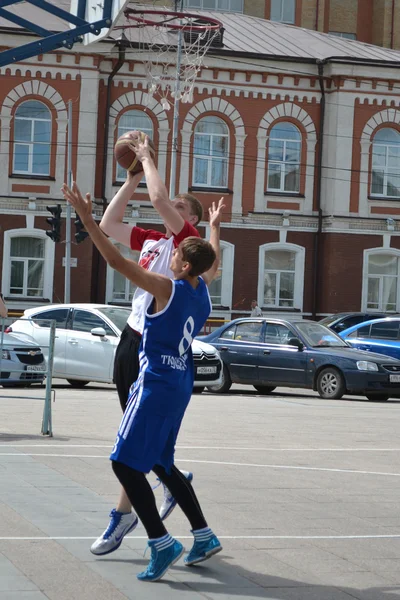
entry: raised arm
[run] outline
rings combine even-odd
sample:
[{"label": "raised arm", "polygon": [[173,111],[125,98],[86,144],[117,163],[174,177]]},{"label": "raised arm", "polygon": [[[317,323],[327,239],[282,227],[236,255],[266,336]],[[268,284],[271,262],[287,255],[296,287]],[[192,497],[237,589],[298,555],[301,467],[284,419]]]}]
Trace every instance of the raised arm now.
[{"label": "raised arm", "polygon": [[133,261],[125,258],[121,254],[111,241],[104,235],[94,220],[92,214],[92,206],[90,194],[86,194],[85,200],[75,182],[71,190],[68,186],[64,184],[62,190],[65,198],[74,208],[79,215],[83,223],[93,242],[108,264],[138,286],[152,294],[160,303],[166,303],[170,297],[172,292],[172,283],[170,279],[164,276],[146,270]]},{"label": "raised arm", "polygon": [[105,212],[100,223],[100,227],[106,234],[125,246],[130,247],[131,235],[133,226],[123,222],[126,207],[131,199],[134,192],[143,176],[143,172],[133,175],[128,172],[127,179],[110,203]]},{"label": "raised arm", "polygon": [[131,145],[142,164],[150,199],[153,205],[163,220],[167,228],[171,230],[173,234],[178,235],[184,227],[185,222],[179,212],[175,209],[170,200],[166,187],[159,174],[151,156],[149,149],[149,145],[148,136],[146,136],[145,141],[141,143],[138,139]]},{"label": "raised arm", "polygon": [[8,311],[6,306],[3,300],[3,297],[1,293],[0,296],[0,318],[6,318],[8,314]]},{"label": "raised arm", "polygon": [[220,224],[223,210],[226,206],[223,204],[224,198],[222,197],[219,201],[218,205],[216,208],[214,201],[209,209],[210,237],[210,242],[214,249],[216,254],[216,258],[210,270],[203,274],[203,278],[207,285],[211,283],[215,277],[219,267],[221,255],[220,246]]}]

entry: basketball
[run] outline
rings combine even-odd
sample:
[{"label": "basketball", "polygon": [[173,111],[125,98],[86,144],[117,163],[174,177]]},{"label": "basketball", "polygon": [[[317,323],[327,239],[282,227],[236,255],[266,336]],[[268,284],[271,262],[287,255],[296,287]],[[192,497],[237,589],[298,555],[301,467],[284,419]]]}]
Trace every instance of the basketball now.
[{"label": "basketball", "polygon": [[[146,136],[146,134],[140,131],[130,131],[120,136],[115,145],[114,151],[115,159],[122,168],[134,174],[141,172],[143,170],[141,162],[136,156],[135,151],[128,145],[133,141],[137,140],[144,141]],[[151,139],[149,139],[149,146],[152,157],[154,158],[155,154],[155,147]]]}]

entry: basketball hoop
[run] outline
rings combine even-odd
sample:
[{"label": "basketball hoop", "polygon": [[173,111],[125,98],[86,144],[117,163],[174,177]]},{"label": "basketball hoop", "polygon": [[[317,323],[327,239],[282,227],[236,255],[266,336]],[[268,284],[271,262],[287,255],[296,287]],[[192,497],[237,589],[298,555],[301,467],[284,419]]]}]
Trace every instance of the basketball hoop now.
[{"label": "basketball hoop", "polygon": [[115,28],[123,30],[131,45],[138,48],[144,67],[146,85],[149,96],[157,98],[165,110],[169,110],[176,100],[185,103],[193,102],[193,89],[196,78],[203,64],[205,55],[211,46],[222,46],[223,24],[216,19],[197,14],[164,10],[145,10],[128,8],[124,12],[127,23]]}]

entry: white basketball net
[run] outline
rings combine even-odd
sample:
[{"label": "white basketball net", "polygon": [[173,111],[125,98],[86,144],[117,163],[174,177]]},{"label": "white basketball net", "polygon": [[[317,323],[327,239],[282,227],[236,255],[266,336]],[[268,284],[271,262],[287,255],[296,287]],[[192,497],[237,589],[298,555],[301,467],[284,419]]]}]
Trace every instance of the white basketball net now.
[{"label": "white basketball net", "polygon": [[[200,32],[192,28],[200,23],[188,17],[173,19],[171,17],[153,16],[144,15],[145,18],[160,21],[157,26],[143,26],[125,29],[125,34],[132,44],[139,48],[139,56],[143,61],[147,89],[149,96],[159,100],[165,111],[169,110],[177,98],[184,103],[191,103],[193,99],[193,89],[197,76],[203,65],[205,55],[215,39],[221,33],[217,30],[207,29]],[[173,23],[185,26],[181,31],[173,30],[168,26]],[[180,68],[178,64],[178,50],[179,40],[181,48]],[[127,20],[127,25],[132,23]],[[201,20],[201,14],[197,19]]]}]

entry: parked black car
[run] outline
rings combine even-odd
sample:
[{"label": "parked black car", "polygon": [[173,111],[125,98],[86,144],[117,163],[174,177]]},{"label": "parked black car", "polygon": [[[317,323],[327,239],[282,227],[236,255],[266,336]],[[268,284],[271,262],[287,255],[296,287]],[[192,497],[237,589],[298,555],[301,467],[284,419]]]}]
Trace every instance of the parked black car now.
[{"label": "parked black car", "polygon": [[369,400],[387,400],[391,395],[400,395],[400,386],[398,382],[400,371],[400,361],[383,355],[353,349],[335,333],[319,323],[308,320],[291,321],[265,318],[236,319],[200,339],[215,346],[219,350],[223,363],[223,381],[221,385],[209,387],[210,391],[221,393],[228,391],[233,383],[253,385],[259,392],[269,394],[278,386],[298,388],[309,388],[317,391],[322,399],[340,399],[346,392],[366,395]]},{"label": "parked black car", "polygon": [[383,318],[389,316],[393,316],[393,314],[377,313],[353,312],[347,313],[339,313],[330,315],[319,321],[320,324],[328,327],[339,334],[343,331],[360,323],[371,320]]}]

